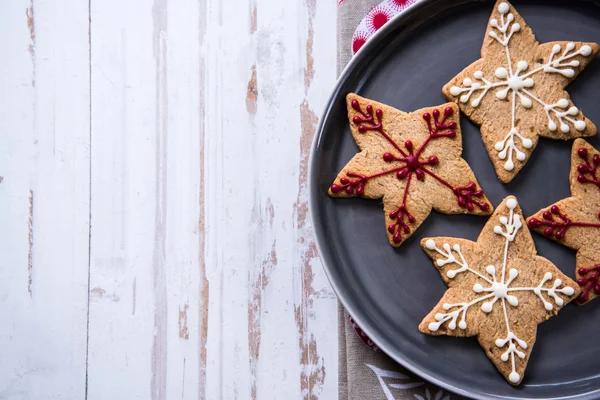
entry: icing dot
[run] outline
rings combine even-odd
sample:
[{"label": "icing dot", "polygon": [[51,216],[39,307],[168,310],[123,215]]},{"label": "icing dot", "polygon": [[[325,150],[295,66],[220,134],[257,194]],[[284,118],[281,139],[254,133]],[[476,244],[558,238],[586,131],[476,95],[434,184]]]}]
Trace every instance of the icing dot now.
[{"label": "icing dot", "polygon": [[511,296],[507,296],[506,298],[510,305],[514,306],[514,307],[518,306],[518,298],[515,296],[509,295]]},{"label": "icing dot", "polygon": [[574,289],[570,287],[566,287],[563,289],[563,293],[569,296],[573,295],[574,293]]},{"label": "icing dot", "polygon": [[499,226],[495,226],[494,228],[494,232],[497,234],[502,234],[503,232],[501,227]]},{"label": "icing dot", "polygon": [[481,307],[482,311],[486,312],[487,313],[491,312],[493,308],[493,306],[491,302],[484,302]]},{"label": "icing dot", "polygon": [[551,303],[547,302],[543,305],[545,305],[545,309],[549,311],[551,311],[553,309],[553,305]]},{"label": "icing dot", "polygon": [[505,164],[504,167],[504,169],[508,171],[512,171],[514,168],[514,163],[513,161],[509,159]]},{"label": "icing dot", "polygon": [[499,99],[503,100],[507,98],[508,92],[510,88],[511,87],[507,87],[506,89],[501,90],[496,93],[496,97]]},{"label": "icing dot", "polygon": [[471,87],[473,83],[471,79],[469,78],[465,78],[463,82],[464,86]]},{"label": "icing dot", "polygon": [[556,131],[557,127],[556,123],[553,121],[549,121],[548,127],[550,131]]},{"label": "icing dot", "polygon": [[519,382],[520,378],[520,375],[517,373],[513,371],[509,376],[509,378],[510,382],[515,383]]},{"label": "icing dot", "polygon": [[566,133],[568,133],[570,131],[570,127],[565,123],[561,123],[561,127],[560,125],[561,132]]},{"label": "icing dot", "polygon": [[510,198],[507,202],[506,204],[509,209],[514,210],[517,206],[517,200],[514,198]]},{"label": "icing dot", "polygon": [[468,95],[464,95],[460,97],[460,99],[461,103],[465,103],[469,100],[469,96]]},{"label": "icing dot", "polygon": [[437,323],[430,323],[428,326],[428,328],[429,330],[434,332],[438,330],[440,325]]},{"label": "icing dot", "polygon": [[498,10],[501,14],[504,14],[508,12],[509,11],[509,7],[508,3],[504,2],[503,2],[499,5]]},{"label": "icing dot", "polygon": [[451,306],[449,303],[444,303],[443,305],[443,309],[447,311],[448,310],[452,307]]},{"label": "icing dot", "polygon": [[526,154],[522,152],[518,152],[517,155],[517,159],[520,161],[524,161],[526,158]]},{"label": "icing dot", "polygon": [[482,79],[483,77],[483,72],[479,70],[474,73],[474,77],[478,79]]},{"label": "icing dot", "polygon": [[497,27],[499,26],[498,23],[497,19],[493,18],[495,19],[493,19],[490,21],[490,25],[493,27]]},{"label": "icing dot", "polygon": [[513,24],[511,29],[513,32],[517,32],[520,31],[521,28],[519,23],[514,23],[516,24]]},{"label": "icing dot", "polygon": [[464,330],[465,329],[467,328],[467,323],[464,321],[460,321],[458,327],[459,325],[459,328]]},{"label": "icing dot", "polygon": [[559,297],[558,296],[555,300],[555,301],[558,306],[562,306],[564,303],[563,299]]},{"label": "icing dot", "polygon": [[451,270],[447,272],[447,276],[452,279],[453,278],[456,276],[456,271],[452,270]]},{"label": "icing dot", "polygon": [[574,116],[578,114],[579,113],[579,109],[577,107],[573,106],[574,107],[569,108],[568,113],[569,115]]},{"label": "icing dot", "polygon": [[508,359],[508,352],[506,352],[501,355],[501,360],[503,361],[507,361]]},{"label": "icing dot", "polygon": [[495,73],[496,77],[501,78],[499,79],[504,79],[508,77],[508,73],[506,68],[502,67],[500,67],[496,69]]},{"label": "icing dot", "polygon": [[483,291],[483,286],[481,284],[477,283],[473,286],[473,290],[475,293],[479,293]]},{"label": "icing dot", "polygon": [[558,101],[557,105],[562,108],[567,108],[569,106],[569,102],[568,100],[563,98]]},{"label": "icing dot", "polygon": [[501,218],[499,219],[501,223],[506,224],[508,223],[508,220],[506,216],[501,216],[503,217],[499,217]]},{"label": "icing dot", "polygon": [[458,96],[462,92],[460,88],[456,86],[452,86],[450,90],[450,93],[454,96]]},{"label": "icing dot", "polygon": [[521,97],[521,103],[525,108],[530,109],[533,105],[533,104],[532,100],[526,97]]},{"label": "icing dot", "polygon": [[522,142],[523,147],[528,149],[532,147],[533,145],[533,144],[532,140],[528,139],[523,139]]},{"label": "icing dot", "polygon": [[501,151],[502,150],[504,146],[503,142],[497,142],[494,147],[497,151]]},{"label": "icing dot", "polygon": [[453,320],[448,324],[448,328],[451,330],[455,330],[456,326],[456,322],[457,321]]},{"label": "icing dot", "polygon": [[509,270],[509,277],[512,279],[516,278],[518,275],[518,270],[514,268],[513,268]]},{"label": "icing dot", "polygon": [[434,250],[436,248],[435,241],[431,239],[430,239],[426,241],[426,248],[430,250]]},{"label": "icing dot", "polygon": [[486,267],[486,270],[488,274],[493,275],[495,274],[495,267],[492,265],[490,265]]},{"label": "icing dot", "polygon": [[585,121],[576,121],[574,125],[576,129],[576,130],[580,131],[584,131],[585,130],[587,125]]},{"label": "icing dot", "polygon": [[434,317],[437,321],[441,321],[444,317],[444,314],[438,313],[437,314],[436,313]]},{"label": "icing dot", "polygon": [[587,45],[585,45],[581,47],[580,51],[582,55],[587,57],[587,56],[591,55],[592,51],[592,50],[591,46]]},{"label": "icing dot", "polygon": [[575,47],[575,43],[573,42],[571,42],[567,44],[566,49],[568,51],[572,51]]},{"label": "icing dot", "polygon": [[461,249],[459,244],[455,244],[453,247],[454,250],[458,252],[461,250],[459,249]]},{"label": "icing dot", "polygon": [[528,63],[526,61],[522,60],[518,62],[517,67],[520,71],[525,70],[528,68]]},{"label": "icing dot", "polygon": [[495,341],[495,345],[498,347],[503,347],[505,343],[502,339],[498,339]]},{"label": "icing dot", "polygon": [[561,72],[566,76],[566,77],[571,78],[575,75],[575,71],[572,69],[566,69]]},{"label": "icing dot", "polygon": [[524,80],[523,83],[525,86],[526,87],[530,88],[534,86],[535,83],[533,79],[532,78],[528,78]]},{"label": "icing dot", "polygon": [[555,54],[561,51],[561,46],[558,44],[556,44],[553,46],[552,53]]}]

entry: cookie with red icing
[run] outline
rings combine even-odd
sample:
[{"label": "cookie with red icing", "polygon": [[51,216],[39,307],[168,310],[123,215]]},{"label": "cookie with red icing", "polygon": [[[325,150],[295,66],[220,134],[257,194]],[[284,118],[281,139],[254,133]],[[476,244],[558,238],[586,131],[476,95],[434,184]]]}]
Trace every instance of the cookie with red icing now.
[{"label": "cookie with red icing", "polygon": [[462,144],[458,107],[453,103],[422,109],[408,114],[386,105],[350,93],[347,97],[348,115],[352,134],[361,151],[352,158],[339,174],[329,189],[331,197],[360,197],[370,199],[382,199],[385,214],[386,230],[390,243],[397,248],[412,235],[433,209],[446,214],[464,214],[489,215],[492,211],[492,206],[477,182],[473,172],[465,160],[461,158]]},{"label": "cookie with red icing", "polygon": [[528,224],[530,228],[552,239],[565,246],[577,250],[576,263],[576,272],[577,282],[581,287],[581,294],[577,300],[577,304],[585,304],[600,295],[600,157],[600,153],[583,139],[577,139],[572,146],[570,182],[572,196],[539,211],[528,219]]},{"label": "cookie with red icing", "polygon": [[500,0],[495,5],[486,30],[479,60],[475,61],[456,76],[442,90],[447,99],[458,103],[462,112],[481,128],[482,138],[500,180],[505,183],[510,182],[526,164],[538,143],[539,137],[558,140],[565,140],[596,135],[597,129],[572,102],[565,88],[594,58],[600,50],[600,46],[595,43],[569,42],[552,42],[541,44],[537,41],[532,30],[510,3]]}]

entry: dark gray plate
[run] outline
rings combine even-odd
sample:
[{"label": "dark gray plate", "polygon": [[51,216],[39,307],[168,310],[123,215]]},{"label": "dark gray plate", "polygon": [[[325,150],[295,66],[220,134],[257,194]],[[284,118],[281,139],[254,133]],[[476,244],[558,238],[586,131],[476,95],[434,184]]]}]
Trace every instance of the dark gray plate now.
[{"label": "dark gray plate", "polygon": [[[427,236],[455,236],[475,240],[486,221],[485,217],[433,214],[399,250],[389,246],[381,202],[358,199],[331,199],[326,192],[337,173],[358,150],[349,131],[344,96],[351,92],[409,111],[446,102],[440,91],[444,84],[479,56],[484,33],[494,3],[485,1],[424,0],[386,25],[351,62],[338,83],[320,124],[313,148],[310,179],[310,204],[318,245],[327,274],[341,301],[369,336],[391,357],[422,377],[454,392],[477,398],[600,398],[600,392],[600,299],[584,307],[569,305],[557,316],[539,326],[538,337],[522,385],[517,388],[511,387],[495,369],[474,338],[429,337],[420,333],[416,327],[439,300],[446,289],[437,271],[419,246],[420,239]],[[570,142],[542,140],[527,165],[508,186],[499,182],[483,145],[478,128],[462,116],[464,155],[493,204],[497,206],[508,193],[517,196],[526,216],[569,195]],[[600,2],[567,0],[538,2],[514,0],[513,4],[533,29],[540,42],[567,40],[600,42]],[[600,60],[596,60],[574,81],[569,90],[575,102],[595,124],[600,124],[599,90],[600,86]],[[574,277],[575,259],[573,252],[534,233],[539,254],[550,259],[567,275]],[[600,144],[599,137],[589,140],[597,148]]]}]

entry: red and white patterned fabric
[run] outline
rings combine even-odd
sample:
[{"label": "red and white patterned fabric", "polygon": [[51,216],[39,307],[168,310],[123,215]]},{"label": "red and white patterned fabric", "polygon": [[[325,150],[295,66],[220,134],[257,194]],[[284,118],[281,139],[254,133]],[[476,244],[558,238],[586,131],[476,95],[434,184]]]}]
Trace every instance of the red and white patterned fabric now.
[{"label": "red and white patterned fabric", "polygon": [[380,351],[379,347],[368,337],[356,323],[352,317],[348,314],[348,320],[350,324],[353,328],[356,333],[363,343],[365,344],[374,351]]},{"label": "red and white patterned fabric", "polygon": [[[418,0],[385,0],[372,8],[359,24],[352,38],[352,54],[355,54],[366,42],[372,35],[396,15],[403,10],[417,1]],[[338,5],[345,1],[349,2],[350,0],[339,0]]]}]

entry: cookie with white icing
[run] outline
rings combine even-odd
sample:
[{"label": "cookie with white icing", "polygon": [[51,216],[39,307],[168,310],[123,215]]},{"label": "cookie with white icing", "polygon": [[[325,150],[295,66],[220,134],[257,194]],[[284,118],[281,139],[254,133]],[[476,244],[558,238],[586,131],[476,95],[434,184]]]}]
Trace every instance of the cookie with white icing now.
[{"label": "cookie with white icing", "polygon": [[448,288],[441,300],[419,326],[421,332],[431,335],[443,335],[463,337],[475,336],[488,357],[504,377],[513,385],[518,385],[522,380],[536,337],[537,325],[557,314],[560,309],[579,295],[579,286],[548,260],[537,255],[536,249],[516,198],[511,196],[504,200],[486,224],[476,242],[448,237],[422,239],[421,246],[433,260]]},{"label": "cookie with white icing", "polygon": [[409,238],[430,213],[432,209],[447,214],[465,214],[490,215],[492,207],[479,186],[471,169],[462,157],[462,139],[459,121],[459,110],[455,103],[422,109],[411,113],[406,113],[389,106],[350,93],[347,97],[348,115],[352,134],[361,152],[355,155],[341,171],[329,189],[331,197],[361,197],[371,199],[382,199],[385,213],[386,230],[390,243],[397,247]]},{"label": "cookie with white icing", "polygon": [[600,296],[600,230],[600,153],[583,139],[576,139],[573,145],[571,159],[570,183],[572,196],[539,211],[527,220],[529,227],[567,247],[577,250],[576,265],[576,278],[582,292],[576,303],[582,305]]},{"label": "cookie with white icing", "polygon": [[458,103],[462,112],[481,128],[481,134],[500,181],[509,183],[525,165],[537,145],[539,137],[562,140],[591,136],[597,133],[596,127],[573,103],[564,88],[592,61],[600,49],[599,44],[561,41],[541,44],[537,41],[531,29],[510,3],[501,0],[496,3],[488,24],[481,52],[481,58],[462,71],[443,88],[444,95],[450,100]]}]

